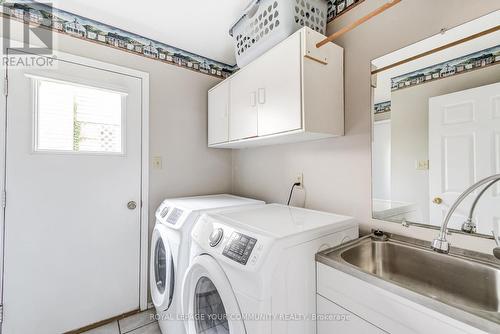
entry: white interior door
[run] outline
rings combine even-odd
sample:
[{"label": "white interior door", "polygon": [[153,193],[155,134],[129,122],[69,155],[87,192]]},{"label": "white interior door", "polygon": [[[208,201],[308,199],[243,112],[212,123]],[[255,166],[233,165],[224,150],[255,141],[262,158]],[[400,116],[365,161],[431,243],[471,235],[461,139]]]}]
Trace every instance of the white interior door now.
[{"label": "white interior door", "polygon": [[5,216],[4,321],[2,329],[3,334],[29,333],[50,334],[76,329],[139,308],[140,262],[141,144],[141,79],[136,77],[61,60],[56,60],[57,68],[50,70],[8,69],[9,90],[7,100],[6,189],[7,201]]},{"label": "white interior door", "polygon": [[[431,98],[429,102],[429,141],[430,175],[430,195],[431,201],[438,196],[444,202],[440,205],[432,203],[430,212],[431,224],[440,225],[449,208],[461,192],[478,180],[496,173],[500,173],[500,83],[489,85]],[[479,233],[490,234],[494,224],[500,223],[500,185],[495,185],[484,194],[476,210],[475,217]],[[467,216],[474,197],[474,193],[464,203],[450,223],[451,228],[459,229]]]}]

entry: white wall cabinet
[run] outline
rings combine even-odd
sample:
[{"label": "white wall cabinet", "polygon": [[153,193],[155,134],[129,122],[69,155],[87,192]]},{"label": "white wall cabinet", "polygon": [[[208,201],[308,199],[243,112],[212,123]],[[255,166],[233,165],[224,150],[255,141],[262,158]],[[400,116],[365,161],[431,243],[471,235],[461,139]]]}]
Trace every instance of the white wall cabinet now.
[{"label": "white wall cabinet", "polygon": [[208,107],[211,111],[208,115],[208,141],[209,145],[212,145],[229,141],[229,129],[228,125],[229,115],[229,97],[230,89],[229,91],[230,81],[224,81],[215,91],[214,89],[208,97]]},{"label": "white wall cabinet", "polygon": [[[280,46],[272,49],[263,57],[257,60],[254,66],[256,71],[252,73],[257,79],[256,85],[258,101],[258,136],[260,137],[288,131],[298,130],[302,127],[301,102],[301,75],[300,38],[295,37],[284,41]],[[238,110],[234,108],[234,113],[237,114]]]},{"label": "white wall cabinet", "polygon": [[[231,141],[254,137],[258,136],[258,108],[257,93],[255,87],[257,83],[256,79],[251,70],[247,70],[234,77],[235,78],[225,80],[222,85],[229,81],[231,84],[230,95],[230,101],[228,101],[230,108],[229,139]],[[219,90],[221,86],[217,86],[215,89],[209,92],[209,96]],[[209,115],[212,112],[209,107]],[[238,110],[238,112],[231,112],[234,110]]]},{"label": "white wall cabinet", "polygon": [[[228,148],[237,148],[311,140],[344,135],[343,49],[332,42],[319,49],[314,45],[325,37],[309,28],[303,28],[251,63],[209,91],[209,106],[208,110],[209,120],[209,147]],[[228,106],[228,121],[222,116],[222,106]],[[225,134],[224,128],[227,128],[227,139],[221,134]]]}]

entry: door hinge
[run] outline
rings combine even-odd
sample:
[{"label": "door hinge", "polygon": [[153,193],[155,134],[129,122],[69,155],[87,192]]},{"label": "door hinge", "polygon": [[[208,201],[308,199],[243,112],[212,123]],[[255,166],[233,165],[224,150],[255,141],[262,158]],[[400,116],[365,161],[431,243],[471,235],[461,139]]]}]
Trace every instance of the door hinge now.
[{"label": "door hinge", "polygon": [[6,76],[4,79],[4,96],[8,96],[8,79]]},{"label": "door hinge", "polygon": [[6,208],[6,191],[4,191],[6,190],[2,191],[1,196],[1,204],[2,208]]},{"label": "door hinge", "polygon": [[0,305],[0,323],[3,323],[3,305]]}]

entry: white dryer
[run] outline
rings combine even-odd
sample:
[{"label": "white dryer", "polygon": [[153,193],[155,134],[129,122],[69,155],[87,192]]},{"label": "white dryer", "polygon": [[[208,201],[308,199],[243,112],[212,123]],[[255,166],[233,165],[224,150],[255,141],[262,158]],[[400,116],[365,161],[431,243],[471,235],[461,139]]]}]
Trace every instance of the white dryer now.
[{"label": "white dryer", "polygon": [[180,297],[182,280],[189,261],[189,253],[191,237],[191,229],[202,213],[212,210],[223,208],[263,204],[265,202],[231,195],[216,195],[166,199],[159,207],[156,212],[156,223],[152,235],[150,265],[150,289],[153,302],[156,309],[160,327],[164,334],[182,334],[185,329],[180,311]]},{"label": "white dryer", "polygon": [[316,331],[315,315],[316,307],[316,285],[315,254],[319,251],[338,245],[358,237],[358,223],[350,217],[274,204],[224,211],[204,214],[192,231],[191,261],[183,282],[182,310],[191,317],[186,323],[188,334],[210,333],[225,334],[312,334]]}]

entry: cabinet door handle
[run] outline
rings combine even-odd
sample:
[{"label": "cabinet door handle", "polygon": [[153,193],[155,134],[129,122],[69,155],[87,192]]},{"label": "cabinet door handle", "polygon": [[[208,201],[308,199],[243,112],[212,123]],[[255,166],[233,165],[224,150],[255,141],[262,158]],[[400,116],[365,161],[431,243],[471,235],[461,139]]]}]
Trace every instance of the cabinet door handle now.
[{"label": "cabinet door handle", "polygon": [[257,103],[257,101],[256,92],[251,92],[250,95],[250,105],[253,107],[255,107]]},{"label": "cabinet door handle", "polygon": [[259,88],[258,91],[258,100],[259,104],[264,104],[266,101],[266,93],[265,88]]}]

